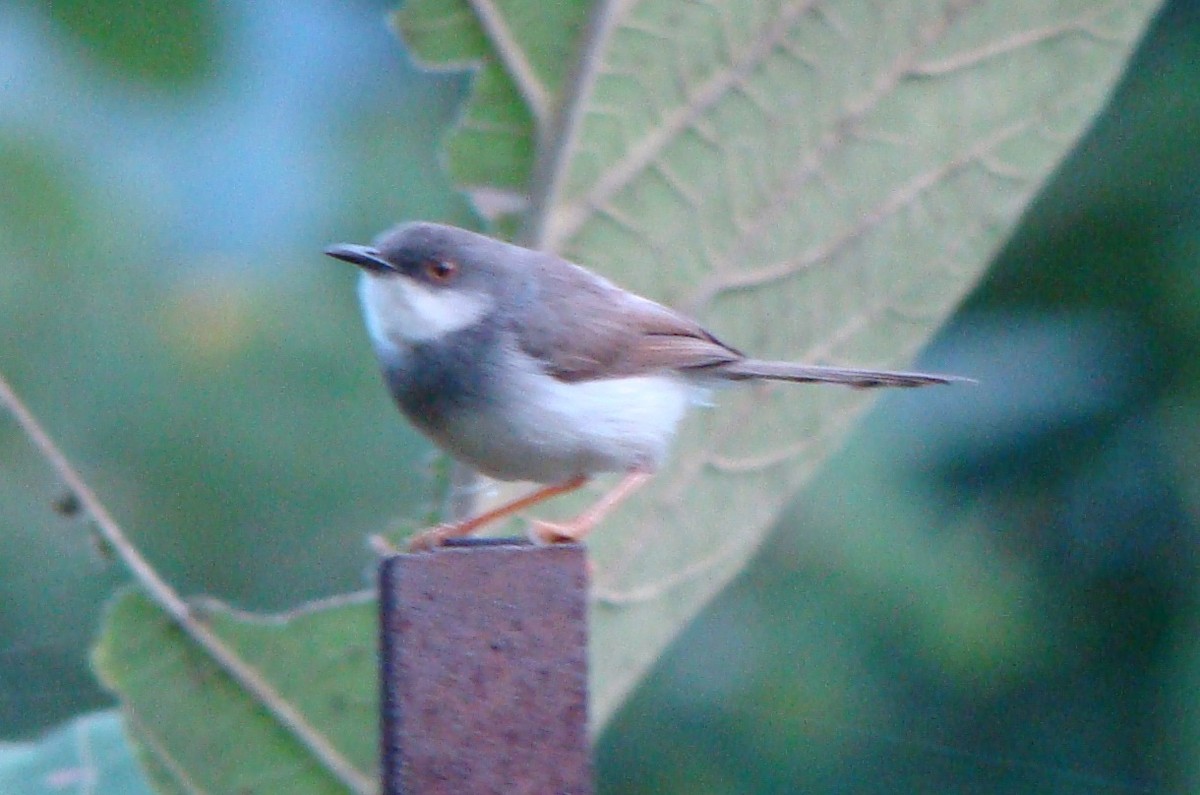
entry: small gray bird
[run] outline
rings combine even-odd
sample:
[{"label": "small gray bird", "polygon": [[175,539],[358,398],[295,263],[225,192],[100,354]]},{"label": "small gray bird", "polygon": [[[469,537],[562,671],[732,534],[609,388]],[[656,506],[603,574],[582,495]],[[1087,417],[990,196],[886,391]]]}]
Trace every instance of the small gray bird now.
[{"label": "small gray bird", "polygon": [[566,523],[533,522],[530,533],[544,542],[579,540],[658,469],[685,409],[706,389],[722,382],[760,379],[841,384],[857,388],[921,386],[967,380],[943,375],[836,368],[752,359],[717,339],[691,318],[621,288],[586,269],[551,254],[534,251],[451,226],[415,221],[386,232],[373,246],[338,244],[324,253],[362,269],[359,292],[366,324],[387,384],[402,411],[415,426],[455,459],[494,479],[545,484],[528,495],[458,523],[438,526],[415,537],[411,549],[430,549],[556,495],[577,489],[598,473],[624,472],[624,479],[590,508]]}]

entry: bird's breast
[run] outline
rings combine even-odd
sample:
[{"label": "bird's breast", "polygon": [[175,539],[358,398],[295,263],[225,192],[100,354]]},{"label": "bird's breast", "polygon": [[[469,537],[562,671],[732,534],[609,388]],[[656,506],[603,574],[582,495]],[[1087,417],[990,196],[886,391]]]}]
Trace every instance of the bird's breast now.
[{"label": "bird's breast", "polygon": [[384,376],[392,396],[412,422],[435,437],[443,433],[454,418],[465,414],[486,413],[499,397],[495,363],[496,335],[488,325],[481,325],[449,334],[435,340],[408,346],[402,349],[376,347]]},{"label": "bird's breast", "polygon": [[480,330],[466,330],[438,342],[415,346],[384,369],[391,391],[409,420],[452,456],[491,477],[503,480],[524,480],[551,483],[577,476],[640,469],[652,471],[662,465],[679,422],[698,390],[684,378],[670,373],[588,381],[564,382],[548,374],[538,362],[506,343],[502,336],[485,334]]},{"label": "bird's breast", "polygon": [[670,374],[571,382],[562,381],[546,373],[538,363],[518,353],[509,359],[506,373],[494,382],[494,400],[485,411],[463,413],[455,418],[453,434],[459,456],[490,476],[507,480],[560,481],[576,476],[639,469],[652,471],[661,466],[678,425],[692,397],[693,389],[683,378]]}]

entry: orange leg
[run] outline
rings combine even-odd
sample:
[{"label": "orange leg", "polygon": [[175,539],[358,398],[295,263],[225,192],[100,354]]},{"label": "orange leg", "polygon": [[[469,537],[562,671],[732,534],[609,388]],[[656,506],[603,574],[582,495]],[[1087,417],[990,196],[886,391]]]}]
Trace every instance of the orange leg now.
[{"label": "orange leg", "polygon": [[542,543],[563,543],[580,541],[618,505],[644,485],[653,475],[649,472],[637,470],[626,474],[622,480],[588,509],[573,519],[562,523],[555,523],[538,520],[532,520],[529,532],[534,541]]},{"label": "orange leg", "polygon": [[562,483],[544,486],[532,492],[493,509],[456,523],[441,525],[417,534],[409,542],[409,551],[427,551],[443,544],[446,540],[466,536],[487,525],[555,496],[576,490],[588,482],[588,477],[578,476]]}]

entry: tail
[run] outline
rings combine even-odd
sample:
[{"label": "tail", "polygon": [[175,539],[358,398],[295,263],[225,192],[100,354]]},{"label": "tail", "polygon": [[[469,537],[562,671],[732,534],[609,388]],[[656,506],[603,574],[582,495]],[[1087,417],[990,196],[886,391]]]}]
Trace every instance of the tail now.
[{"label": "tail", "polygon": [[743,359],[711,367],[710,372],[723,378],[731,380],[765,379],[805,383],[828,383],[845,385],[854,388],[902,387],[907,388],[941,384],[962,383],[977,383],[972,379],[955,376],[912,372],[883,371],[809,365],[788,362]]}]

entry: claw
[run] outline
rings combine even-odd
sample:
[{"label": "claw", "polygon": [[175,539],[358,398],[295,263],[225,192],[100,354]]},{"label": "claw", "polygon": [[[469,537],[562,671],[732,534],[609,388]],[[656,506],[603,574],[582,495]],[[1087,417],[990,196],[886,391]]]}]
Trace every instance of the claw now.
[{"label": "claw", "polygon": [[400,549],[381,534],[373,534],[367,538],[368,547],[380,558],[389,557],[398,553]]},{"label": "claw", "polygon": [[443,545],[448,538],[454,534],[446,531],[454,529],[454,525],[440,525],[421,532],[410,538],[407,547],[409,552],[427,552]]},{"label": "claw", "polygon": [[577,528],[573,523],[556,523],[539,520],[532,520],[527,531],[527,535],[533,543],[544,545],[575,542],[591,528]]}]

